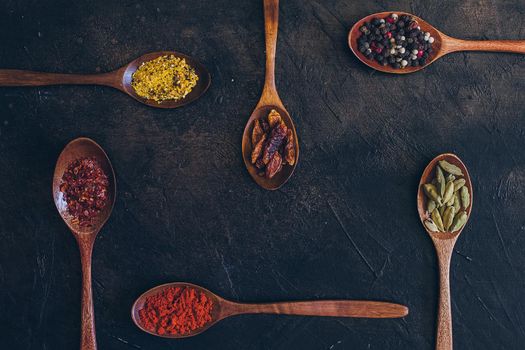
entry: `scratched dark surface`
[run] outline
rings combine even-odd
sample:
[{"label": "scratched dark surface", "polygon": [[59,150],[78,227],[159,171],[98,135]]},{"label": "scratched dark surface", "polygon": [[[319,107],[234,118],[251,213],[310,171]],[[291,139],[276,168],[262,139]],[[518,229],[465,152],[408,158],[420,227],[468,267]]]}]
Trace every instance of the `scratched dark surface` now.
[{"label": "scratched dark surface", "polygon": [[[300,163],[292,179],[278,192],[265,192],[250,179],[241,159],[241,136],[244,125],[260,95],[264,73],[263,2],[256,0],[49,1],[3,0],[0,5],[0,67],[60,72],[93,72],[113,70],[146,52],[172,49],[195,56],[212,71],[212,87],[199,101],[178,110],[151,109],[108,87],[0,88],[0,343],[4,349],[78,349],[80,329],[80,262],[75,241],[59,217],[50,196],[54,164],[64,144],[81,135],[93,138],[105,148],[116,170],[118,194],[114,213],[97,239],[93,259],[94,294],[98,347],[104,349],[434,349],[438,283],[436,254],[416,215],[416,187],[422,170],[435,155],[450,151],[458,154],[468,166],[473,179],[475,200],[471,219],[456,246],[451,273],[454,340],[457,349],[523,349],[525,342],[525,254],[525,152],[525,59],[520,55],[475,53],[449,55],[418,74],[397,76],[375,73],[353,57],[345,42],[348,30],[356,20],[370,13],[398,9],[417,14],[450,35],[474,39],[525,39],[525,1],[402,1],[282,0],[277,61],[277,84],[282,100],[295,120],[301,147]],[[171,281],[195,282],[233,300],[259,302],[278,300],[340,298],[389,300],[409,305],[411,315],[401,320],[378,320],[261,316],[243,316],[225,320],[198,337],[177,341],[155,338],[136,329],[129,316],[134,299],[148,288]]]}]

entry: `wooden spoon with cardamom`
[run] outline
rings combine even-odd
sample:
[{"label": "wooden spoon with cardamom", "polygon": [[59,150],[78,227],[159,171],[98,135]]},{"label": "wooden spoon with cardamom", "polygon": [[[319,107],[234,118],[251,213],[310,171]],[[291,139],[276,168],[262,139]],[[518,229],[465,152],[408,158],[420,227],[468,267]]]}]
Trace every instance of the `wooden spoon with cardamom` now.
[{"label": "wooden spoon with cardamom", "polygon": [[[233,316],[245,314],[268,314],[337,317],[370,318],[399,318],[408,315],[409,310],[406,306],[393,303],[378,301],[344,300],[326,300],[283,302],[256,304],[238,303],[227,300],[200,286],[184,282],[174,282],[155,287],[142,294],[134,303],[131,310],[131,318],[138,328],[150,334],[166,338],[183,338],[197,335],[205,331],[221,320]],[[186,334],[159,334],[154,331],[145,327],[140,317],[140,312],[143,308],[147,298],[155,295],[170,287],[185,289],[189,288],[203,294],[212,301],[211,322]]]},{"label": "wooden spoon with cardamom", "polygon": [[424,222],[430,218],[430,213],[426,210],[428,199],[423,189],[423,185],[431,183],[434,176],[434,172],[440,161],[444,160],[453,165],[461,169],[465,183],[470,195],[470,202],[465,211],[467,215],[467,221],[470,216],[472,208],[473,196],[471,180],[467,169],[463,162],[456,155],[449,153],[439,155],[428,164],[423,173],[419,184],[417,196],[417,206],[421,222],[434,244],[438,259],[439,269],[440,288],[436,344],[436,350],[452,350],[453,346],[452,320],[451,307],[450,282],[450,265],[454,247],[459,236],[466,226],[466,221],[460,229],[453,232],[434,232],[428,229]]},{"label": "wooden spoon with cardamom", "polygon": [[[451,37],[441,32],[433,26],[424,20],[410,13],[398,11],[390,11],[371,14],[359,20],[350,30],[348,36],[348,43],[352,51],[360,61],[372,68],[382,72],[398,74],[405,74],[418,71],[426,67],[445,55],[455,52],[462,51],[508,52],[525,54],[525,40],[464,40]],[[405,15],[413,17],[418,23],[422,31],[429,32],[435,40],[432,45],[433,51],[423,66],[419,65],[415,67],[411,66],[401,69],[394,68],[389,65],[383,66],[374,59],[368,59],[359,49],[358,39],[362,34],[360,29],[366,22],[370,22],[375,18],[384,19],[394,13],[400,16]]]},{"label": "wooden spoon with cardamom", "polygon": [[[30,87],[54,85],[99,85],[108,86],[122,91],[136,100],[148,106],[159,108],[175,108],[180,107],[194,101],[204,94],[210,85],[211,81],[211,76],[204,66],[195,59],[189,56],[173,51],[160,51],[146,54],[132,61],[119,69],[110,72],[97,74],[65,74],[6,69],[0,69],[0,87]],[[188,95],[181,99],[177,100],[167,100],[159,103],[153,100],[143,98],[137,94],[132,86],[132,82],[133,74],[142,63],[147,62],[164,55],[173,55],[177,57],[184,58],[189,65],[195,69],[195,72],[199,78],[196,85]]]}]

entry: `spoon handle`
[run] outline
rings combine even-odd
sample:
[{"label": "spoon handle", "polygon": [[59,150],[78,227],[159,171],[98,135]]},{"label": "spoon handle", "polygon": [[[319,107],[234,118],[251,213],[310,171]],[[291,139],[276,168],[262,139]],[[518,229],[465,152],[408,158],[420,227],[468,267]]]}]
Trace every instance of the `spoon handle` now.
[{"label": "spoon handle", "polygon": [[518,53],[525,54],[525,40],[495,40],[477,41],[469,40],[456,39],[447,41],[447,49],[449,52],[462,51],[482,51],[501,52],[505,52]]},{"label": "spoon handle", "polygon": [[40,72],[5,69],[0,69],[0,87],[13,86],[40,86],[66,84],[85,85],[103,85],[115,87],[116,82],[117,80],[113,72],[100,74],[83,75],[81,74],[64,74]]},{"label": "spoon handle", "polygon": [[436,350],[453,350],[452,316],[451,309],[450,282],[449,278],[450,274],[450,266],[453,249],[455,243],[455,239],[446,240],[434,241],[438,258],[440,287],[438,313],[436,344]]},{"label": "spoon handle", "polygon": [[276,91],[275,80],[275,61],[278,30],[279,8],[279,0],[264,0],[265,37],[266,53],[265,82],[263,93],[263,97]]},{"label": "spoon handle", "polygon": [[325,301],[308,301],[286,302],[258,304],[234,304],[236,305],[232,314],[257,314],[261,313],[268,314],[279,314],[292,315],[315,316],[349,317],[364,318],[394,318],[403,317],[408,314],[408,308],[403,305],[385,302],[371,301],[339,300],[327,300]]},{"label": "spoon handle", "polygon": [[82,236],[77,238],[79,246],[81,259],[82,271],[82,291],[81,314],[81,343],[80,350],[97,350],[95,328],[94,312],[92,292],[91,265],[94,239],[90,237],[83,238]]}]

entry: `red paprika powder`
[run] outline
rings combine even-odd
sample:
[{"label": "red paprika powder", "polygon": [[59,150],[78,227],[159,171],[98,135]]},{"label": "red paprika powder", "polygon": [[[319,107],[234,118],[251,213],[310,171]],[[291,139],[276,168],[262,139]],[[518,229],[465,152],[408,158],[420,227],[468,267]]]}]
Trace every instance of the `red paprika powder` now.
[{"label": "red paprika powder", "polygon": [[212,320],[211,312],[213,307],[213,301],[200,291],[189,287],[184,288],[176,287],[168,287],[162,291],[146,298],[143,308],[139,312],[139,316],[143,326],[148,330],[156,333],[160,335],[168,334],[175,335],[184,335],[189,333],[204,326]]}]

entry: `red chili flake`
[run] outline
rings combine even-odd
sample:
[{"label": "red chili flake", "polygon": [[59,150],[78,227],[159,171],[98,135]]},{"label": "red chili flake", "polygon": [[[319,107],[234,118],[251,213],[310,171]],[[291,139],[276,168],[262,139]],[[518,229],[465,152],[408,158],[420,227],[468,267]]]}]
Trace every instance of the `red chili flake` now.
[{"label": "red chili flake", "polygon": [[378,47],[374,49],[375,52],[379,54],[381,53],[383,49]]},{"label": "red chili flake", "polygon": [[90,226],[92,219],[98,215],[105,207],[108,201],[108,192],[109,182],[107,176],[104,172],[95,158],[81,158],[70,163],[63,175],[60,190],[64,195],[69,214],[78,220],[79,226]]},{"label": "red chili flake", "polygon": [[422,57],[424,52],[422,51],[424,50],[419,50],[417,54],[417,57],[420,58]]},{"label": "red chili flake", "polygon": [[389,17],[385,20],[389,23],[394,23],[395,21],[395,19],[391,17]]},{"label": "red chili flake", "polygon": [[386,34],[388,38],[391,38],[392,37],[392,33],[391,32],[387,32]]}]

